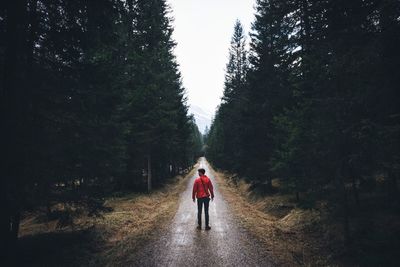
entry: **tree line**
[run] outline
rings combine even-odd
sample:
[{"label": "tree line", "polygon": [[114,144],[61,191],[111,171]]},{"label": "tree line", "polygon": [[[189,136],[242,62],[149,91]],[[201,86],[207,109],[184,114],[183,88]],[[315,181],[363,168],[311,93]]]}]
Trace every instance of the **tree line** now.
[{"label": "tree line", "polygon": [[350,198],[356,206],[360,205],[360,192],[377,192],[378,177],[383,181],[386,206],[399,204],[400,116],[399,94],[400,73],[400,3],[394,0],[338,1],[291,0],[287,1],[271,0],[258,0],[255,9],[255,17],[250,34],[249,49],[246,44],[246,37],[240,22],[236,23],[229,53],[223,97],[207,137],[207,156],[215,166],[238,173],[257,185],[262,186],[268,191],[273,190],[272,179],[278,177],[284,190],[295,193],[299,202],[301,195],[321,199],[329,197],[332,204],[336,205],[343,219],[345,241],[350,241],[349,214]]},{"label": "tree line", "polygon": [[46,206],[50,215],[52,204],[57,202],[94,204],[107,193],[115,191],[140,190],[145,191],[192,166],[202,146],[202,137],[188,108],[179,70],[173,51],[175,44],[171,36],[173,31],[169,8],[164,0],[82,0],[74,1],[56,0],[7,0],[0,3],[1,125],[1,150],[3,156],[1,162],[1,252],[6,251],[17,238],[21,212],[40,206]]}]

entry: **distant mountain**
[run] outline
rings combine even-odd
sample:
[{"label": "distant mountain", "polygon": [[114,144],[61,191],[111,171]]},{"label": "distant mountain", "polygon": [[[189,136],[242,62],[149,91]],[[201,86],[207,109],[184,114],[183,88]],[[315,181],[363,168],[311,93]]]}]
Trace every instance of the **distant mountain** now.
[{"label": "distant mountain", "polygon": [[204,134],[206,127],[210,127],[213,115],[209,112],[206,111],[200,107],[195,105],[190,105],[189,110],[190,113],[193,114],[197,125],[200,131],[200,132]]}]

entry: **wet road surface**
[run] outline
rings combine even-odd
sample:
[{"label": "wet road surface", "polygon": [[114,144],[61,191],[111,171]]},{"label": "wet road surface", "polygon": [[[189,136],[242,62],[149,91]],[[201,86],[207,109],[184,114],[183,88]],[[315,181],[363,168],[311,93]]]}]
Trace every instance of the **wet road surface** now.
[{"label": "wet road surface", "polygon": [[202,219],[203,230],[197,230],[197,203],[193,203],[191,196],[192,188],[194,180],[197,176],[197,172],[191,177],[187,187],[180,197],[180,205],[177,212],[168,228],[158,235],[156,239],[150,241],[133,254],[134,262],[131,262],[130,266],[272,266],[272,262],[268,257],[264,248],[252,238],[249,235],[239,224],[229,210],[228,204],[222,197],[218,189],[218,185],[205,159],[203,157],[200,162],[200,166],[206,170],[206,175],[213,181],[215,197],[214,202],[210,201],[209,213],[211,230],[209,231],[204,230],[204,209]]}]

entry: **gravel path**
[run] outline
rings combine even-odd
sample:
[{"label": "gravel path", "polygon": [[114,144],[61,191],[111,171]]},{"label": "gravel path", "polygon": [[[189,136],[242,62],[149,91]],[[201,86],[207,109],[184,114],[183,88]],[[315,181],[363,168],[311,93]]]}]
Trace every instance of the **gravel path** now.
[{"label": "gravel path", "polygon": [[218,189],[218,185],[215,180],[205,159],[203,157],[200,162],[200,166],[206,170],[206,175],[213,181],[215,196],[214,202],[210,202],[210,208],[209,210],[211,231],[204,231],[204,210],[202,215],[203,223],[203,230],[196,230],[197,222],[197,203],[193,203],[191,199],[191,193],[194,180],[197,176],[197,172],[190,180],[186,189],[181,195],[179,208],[169,227],[155,239],[147,243],[133,255],[135,259],[131,266],[272,266],[272,262],[268,257],[267,253],[263,247],[254,240],[249,235],[238,223],[230,212],[227,202],[222,197]]}]

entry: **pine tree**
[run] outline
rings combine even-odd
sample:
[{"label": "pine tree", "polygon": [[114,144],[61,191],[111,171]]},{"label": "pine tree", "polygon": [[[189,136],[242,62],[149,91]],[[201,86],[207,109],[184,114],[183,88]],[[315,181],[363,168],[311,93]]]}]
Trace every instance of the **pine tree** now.
[{"label": "pine tree", "polygon": [[218,121],[218,126],[213,127],[210,131],[210,146],[219,144],[209,155],[211,159],[214,159],[214,163],[225,168],[239,170],[239,163],[241,160],[241,137],[242,111],[241,107],[244,101],[244,97],[246,90],[247,82],[246,78],[248,69],[248,62],[247,57],[246,42],[244,34],[243,27],[238,20],[234,27],[234,31],[231,42],[231,46],[229,52],[229,62],[227,62],[224,88],[224,92],[221,105],[220,105],[214,122]]},{"label": "pine tree", "polygon": [[48,215],[52,214],[52,204],[57,203],[87,205],[90,211],[101,207],[103,196],[113,190],[141,190],[143,186],[142,176],[147,164],[143,161],[148,157],[149,168],[160,183],[172,175],[169,167],[175,163],[177,170],[191,167],[201,145],[200,134],[187,110],[185,96],[173,51],[175,45],[171,38],[172,30],[165,1],[122,1],[118,0],[84,1],[50,1],[28,0],[24,1],[8,1],[0,6],[0,18],[1,108],[1,121],[6,130],[1,132],[2,147],[6,157],[2,163],[2,203],[6,207],[0,223],[2,253],[6,253],[17,237],[21,212],[28,208],[47,206]]},{"label": "pine tree", "polygon": [[[177,160],[178,155],[186,155],[179,147],[185,148],[190,137],[190,125],[184,98],[184,90],[180,81],[180,76],[173,52],[175,45],[172,39],[172,30],[165,1],[134,1],[132,6],[134,30],[133,35],[133,48],[137,53],[137,60],[133,70],[135,77],[135,82],[129,96],[129,120],[132,127],[129,131],[128,141],[134,153],[129,164],[140,164],[130,169],[140,169],[141,158],[146,157],[147,161],[147,173],[152,174],[160,181],[166,176],[170,165],[177,165],[171,161]],[[152,177],[148,174],[148,191],[152,188]],[[143,156],[137,156],[138,149]],[[151,163],[156,160],[157,166]],[[182,164],[183,160],[178,160]]]},{"label": "pine tree", "polygon": [[[297,200],[301,201],[300,194],[306,198],[324,198],[335,210],[343,222],[343,234],[347,243],[352,239],[350,227],[352,198],[357,208],[363,203],[359,191],[372,189],[376,183],[375,173],[384,173],[390,201],[391,206],[398,200],[398,137],[399,126],[398,113],[398,75],[399,54],[395,47],[399,45],[399,3],[395,1],[324,1],[302,0],[290,1],[258,0],[256,8],[256,16],[251,37],[248,75],[246,88],[241,106],[242,121],[237,121],[237,129],[242,129],[242,137],[235,148],[242,156],[237,157],[242,174],[255,182],[264,182],[271,187],[271,177],[280,178],[281,189],[296,193]],[[233,171],[238,170],[228,162],[233,159],[229,141],[228,122],[237,114],[237,110],[229,108],[232,91],[225,89],[225,95],[207,138],[208,148],[207,153],[213,163]],[[324,196],[320,196],[322,191],[330,191]]]},{"label": "pine tree", "polygon": [[249,72],[249,87],[247,99],[248,103],[245,110],[245,128],[246,130],[244,139],[246,140],[244,152],[250,160],[245,161],[246,171],[254,180],[267,183],[270,188],[272,176],[271,169],[271,153],[274,148],[273,138],[274,134],[274,130],[272,123],[274,116],[279,114],[290,101],[288,79],[289,73],[288,71],[291,45],[288,39],[289,37],[290,27],[293,23],[290,16],[286,16],[291,10],[290,4],[286,2],[276,1],[258,1],[256,12],[256,17],[253,27],[253,32],[251,35],[251,44],[250,59],[251,69]]}]

